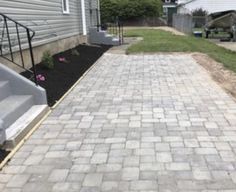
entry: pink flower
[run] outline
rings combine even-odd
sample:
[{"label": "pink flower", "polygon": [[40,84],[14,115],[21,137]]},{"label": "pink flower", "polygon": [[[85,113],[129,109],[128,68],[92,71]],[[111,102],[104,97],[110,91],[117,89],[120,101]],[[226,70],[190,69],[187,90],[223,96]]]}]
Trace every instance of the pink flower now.
[{"label": "pink flower", "polygon": [[41,74],[40,74],[36,76],[38,82],[39,81],[45,81],[47,79]]},{"label": "pink flower", "polygon": [[65,57],[59,57],[59,61],[61,62],[65,62],[66,61]]}]

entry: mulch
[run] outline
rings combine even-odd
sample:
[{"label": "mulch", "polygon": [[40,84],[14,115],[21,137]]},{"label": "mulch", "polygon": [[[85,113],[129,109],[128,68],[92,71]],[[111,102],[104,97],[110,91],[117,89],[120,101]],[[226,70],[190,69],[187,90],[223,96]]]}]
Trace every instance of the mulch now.
[{"label": "mulch", "polygon": [[0,148],[0,164],[4,159],[10,152],[9,151],[1,150]]},{"label": "mulch", "polygon": [[[89,45],[79,45],[79,46],[61,53],[57,54],[53,56],[54,64],[54,69],[46,69],[42,63],[36,65],[36,69],[37,73],[45,77],[45,81],[39,81],[39,85],[45,89],[47,93],[48,103],[49,106],[53,106],[74,84],[99,58],[103,55],[103,53],[107,51],[112,46],[100,45],[93,46]],[[29,78],[31,74],[26,71],[22,73],[22,75]],[[66,61],[60,61],[60,58],[64,58]]]}]

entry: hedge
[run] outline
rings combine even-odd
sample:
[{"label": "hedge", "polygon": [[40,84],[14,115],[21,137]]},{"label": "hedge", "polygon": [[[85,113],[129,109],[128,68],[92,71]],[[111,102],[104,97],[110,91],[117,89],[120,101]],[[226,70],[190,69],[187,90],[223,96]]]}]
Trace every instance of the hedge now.
[{"label": "hedge", "polygon": [[101,0],[101,17],[103,22],[111,22],[118,18],[123,21],[128,20],[139,18],[152,17],[158,17],[161,15],[162,11],[162,4],[161,0]]}]

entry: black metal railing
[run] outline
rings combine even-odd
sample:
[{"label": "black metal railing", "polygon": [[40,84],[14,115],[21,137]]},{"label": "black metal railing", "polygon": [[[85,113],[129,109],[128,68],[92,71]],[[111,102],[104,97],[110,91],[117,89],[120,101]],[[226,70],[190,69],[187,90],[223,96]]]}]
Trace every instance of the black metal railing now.
[{"label": "black metal railing", "polygon": [[108,23],[100,25],[99,29],[104,30],[105,30],[110,34],[118,38],[119,39],[119,43],[121,46],[124,42],[124,27],[122,22],[121,21],[117,21],[113,23]]},{"label": "black metal railing", "polygon": [[118,21],[114,23],[107,23],[106,25],[108,33],[113,35],[119,38],[120,45],[122,45],[124,42],[124,28],[122,22]]},{"label": "black metal railing", "polygon": [[[0,57],[1,57],[7,60],[21,68],[25,70],[30,72],[32,75],[33,81],[34,81],[37,86],[38,84],[34,58],[32,44],[32,40],[35,35],[35,31],[18,22],[11,18],[1,13],[0,14]],[[32,65],[32,69],[28,69],[25,65],[25,60],[26,55],[24,53],[23,55],[23,50],[29,52],[30,61]],[[15,52],[19,52],[20,57],[20,61],[13,56],[17,53]]]},{"label": "black metal railing", "polygon": [[119,40],[120,45],[124,43],[124,29],[123,24],[119,19],[118,17],[113,18],[113,22],[114,20],[115,22],[106,23],[102,24],[100,22],[100,17],[101,13],[99,9],[95,8],[95,9],[90,8],[90,22],[91,26],[95,26],[97,27],[97,31],[104,30],[108,31],[109,35],[110,34],[115,36],[120,39]]}]

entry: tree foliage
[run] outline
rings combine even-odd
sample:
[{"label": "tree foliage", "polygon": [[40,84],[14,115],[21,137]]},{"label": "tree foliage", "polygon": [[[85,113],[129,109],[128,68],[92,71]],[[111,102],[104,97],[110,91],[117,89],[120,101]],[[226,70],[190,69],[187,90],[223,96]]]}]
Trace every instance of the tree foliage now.
[{"label": "tree foliage", "polygon": [[192,11],[192,16],[204,16],[208,15],[208,12],[205,10],[201,8],[199,8]]},{"label": "tree foliage", "polygon": [[118,17],[122,20],[126,20],[138,18],[149,17],[159,17],[162,11],[162,4],[161,0],[101,0],[101,17],[103,22],[108,22],[113,21]]}]

